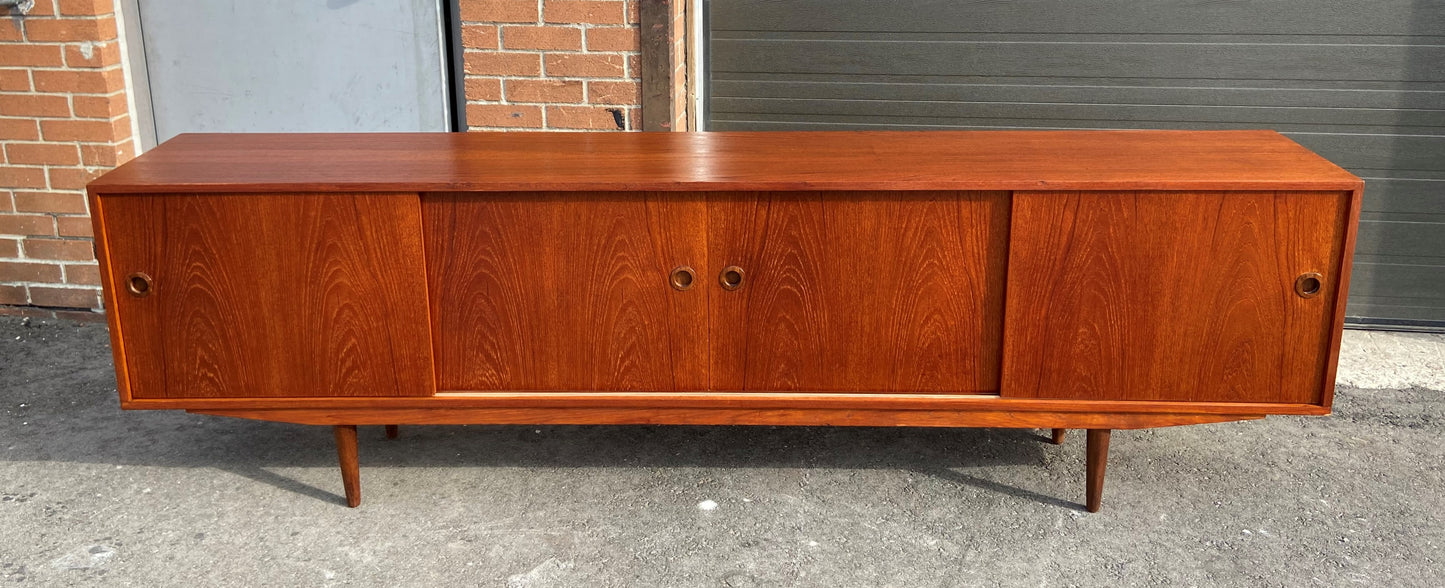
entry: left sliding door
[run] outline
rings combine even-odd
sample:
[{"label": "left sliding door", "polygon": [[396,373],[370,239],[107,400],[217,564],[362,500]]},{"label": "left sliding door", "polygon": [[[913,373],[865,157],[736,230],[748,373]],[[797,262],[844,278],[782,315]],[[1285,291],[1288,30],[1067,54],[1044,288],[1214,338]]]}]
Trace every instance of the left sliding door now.
[{"label": "left sliding door", "polygon": [[106,266],[107,304],[118,320],[123,398],[248,398],[431,395],[434,387],[419,200],[416,194],[175,194],[99,195],[98,247]]}]

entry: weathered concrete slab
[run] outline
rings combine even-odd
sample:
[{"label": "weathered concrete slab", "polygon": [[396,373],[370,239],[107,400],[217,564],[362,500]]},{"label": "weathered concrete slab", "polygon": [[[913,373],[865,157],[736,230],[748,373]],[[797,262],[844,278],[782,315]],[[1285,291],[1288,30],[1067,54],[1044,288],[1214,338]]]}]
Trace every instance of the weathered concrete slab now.
[{"label": "weathered concrete slab", "polygon": [[1334,417],[1274,417],[1262,421],[1115,433],[1103,513],[1083,513],[1083,442],[1077,431],[1062,448],[1047,444],[1044,431],[705,427],[403,427],[401,439],[387,442],[379,426],[362,429],[363,506],[344,508],[329,429],[175,413],[118,411],[104,326],[0,321],[0,580],[28,585],[767,586],[1132,585],[1435,586],[1445,569],[1445,393],[1425,389],[1339,390]]},{"label": "weathered concrete slab", "polygon": [[1337,385],[1361,388],[1404,388],[1417,387],[1445,391],[1445,334],[1346,330],[1343,337]]}]

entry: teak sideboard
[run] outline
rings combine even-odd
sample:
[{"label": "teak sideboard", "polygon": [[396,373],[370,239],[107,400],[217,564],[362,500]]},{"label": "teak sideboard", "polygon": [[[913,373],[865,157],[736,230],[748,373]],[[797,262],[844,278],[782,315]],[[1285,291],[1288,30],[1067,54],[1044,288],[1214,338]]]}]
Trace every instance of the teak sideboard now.
[{"label": "teak sideboard", "polygon": [[1321,415],[1329,413],[1362,186],[1361,180],[1273,131],[1021,131],[1007,132],[264,134],[178,136],[88,185],[122,406],[334,426],[347,502],[359,504],[356,426],[417,424],[753,424],[1050,428],[1059,443],[1066,428],[1087,429],[1087,509],[1099,509],[1110,430],[1258,419],[1271,414]]}]

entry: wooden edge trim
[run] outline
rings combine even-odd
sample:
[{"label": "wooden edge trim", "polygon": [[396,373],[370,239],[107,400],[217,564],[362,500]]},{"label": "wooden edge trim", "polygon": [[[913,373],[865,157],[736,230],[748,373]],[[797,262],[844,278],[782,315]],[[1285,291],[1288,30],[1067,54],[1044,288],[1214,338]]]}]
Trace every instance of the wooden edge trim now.
[{"label": "wooden edge trim", "polygon": [[430,394],[436,394],[437,378],[437,359],[440,355],[438,332],[439,326],[436,315],[433,311],[433,294],[431,290],[432,269],[429,265],[428,244],[426,225],[426,209],[423,192],[411,193],[415,205],[416,219],[416,236],[418,244],[418,253],[420,257],[421,281],[427,318],[428,340],[427,352],[429,356],[427,364],[428,377],[427,388]]},{"label": "wooden edge trim", "polygon": [[674,35],[671,2],[685,0],[639,0],[638,5],[639,12],[641,109],[642,131],[671,131],[674,104],[672,55]]},{"label": "wooden edge trim", "polygon": [[249,410],[285,410],[315,407],[325,410],[358,409],[431,410],[454,409],[636,409],[843,410],[910,410],[964,412],[977,411],[1149,414],[1268,414],[1323,415],[1330,411],[1321,405],[1293,404],[1156,401],[1093,401],[1017,398],[1004,398],[994,395],[956,395],[857,393],[641,392],[443,392],[431,397],[354,397],[137,399],[122,404],[125,409]]},{"label": "wooden edge trim", "polygon": [[102,288],[102,295],[117,382],[117,387],[122,405],[134,401],[128,375],[126,358],[115,296],[118,291],[113,281],[108,248],[108,241],[105,230],[103,209],[99,193],[87,187],[87,196],[93,233],[94,246]]},{"label": "wooden edge trim", "polygon": [[1339,268],[1339,278],[1336,282],[1335,307],[1333,311],[1331,335],[1326,362],[1326,372],[1320,396],[1320,405],[1328,410],[1331,406],[1335,390],[1339,354],[1341,349],[1347,298],[1362,202],[1363,185],[1351,191],[1346,222],[1346,231]]},{"label": "wooden edge trim", "polygon": [[574,181],[496,182],[369,182],[334,180],[322,183],[281,182],[277,183],[247,182],[223,183],[163,183],[137,184],[113,182],[103,185],[107,193],[304,193],[366,192],[410,193],[419,192],[592,192],[629,191],[678,192],[731,191],[1034,191],[1047,192],[1092,191],[1347,191],[1359,189],[1360,181],[1257,181],[1237,182],[1172,180],[1164,182],[1037,181],[974,181],[963,179],[943,181],[882,180],[878,181],[801,181],[745,180],[644,181],[632,182],[578,180]]},{"label": "wooden edge trim", "polygon": [[814,410],[718,408],[714,409],[640,408],[502,409],[494,408],[357,409],[195,410],[191,413],[311,425],[463,425],[467,424],[570,425],[752,425],[962,427],[1136,429],[1261,419],[1260,414],[1188,414],[1070,413],[991,411],[930,411],[821,409]]}]

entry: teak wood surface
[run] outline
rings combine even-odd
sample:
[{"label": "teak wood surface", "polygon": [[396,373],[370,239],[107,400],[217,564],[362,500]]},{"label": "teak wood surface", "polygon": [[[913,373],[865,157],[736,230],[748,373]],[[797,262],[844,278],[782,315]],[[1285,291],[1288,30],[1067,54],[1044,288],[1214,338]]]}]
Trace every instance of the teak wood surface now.
[{"label": "teak wood surface", "polygon": [[[704,391],[982,394],[1009,399],[1172,400],[1328,408],[1360,180],[1273,132],[1129,132],[741,133],[678,135],[194,135],[177,138],[91,184],[126,405],[191,407],[206,397],[232,397],[265,409],[269,398],[428,396],[434,391],[682,393]],[[131,271],[156,273],[155,295],[138,299],[120,294]],[[1305,270],[1322,273],[1322,292],[1311,300],[1295,297],[1289,282]],[[746,277],[736,291],[718,287],[719,272],[735,265]],[[694,269],[691,289],[669,288],[668,271]],[[1309,191],[1243,191],[1247,186],[1292,186]],[[1146,186],[1210,186],[1211,190],[1139,190]]]},{"label": "teak wood surface", "polygon": [[[104,220],[105,275],[113,336],[118,334],[118,364],[124,363],[121,386],[135,398],[166,398],[323,396],[427,396],[434,391],[416,196],[403,197],[387,194],[245,194],[218,196],[127,194],[104,198],[93,211]],[[146,274],[152,282],[143,298],[121,293],[134,273]]]},{"label": "teak wood surface", "polygon": [[543,192],[486,194],[444,193],[426,195],[422,202],[438,385],[441,390],[545,390],[660,391],[705,389],[708,349],[706,306],[708,291],[701,275],[690,290],[678,291],[665,279],[674,268],[685,266],[706,268],[706,204],[700,196],[638,192],[602,193]]},{"label": "teak wood surface", "polygon": [[998,392],[1009,209],[1008,192],[802,192],[710,193],[708,200],[708,277],[714,280],[731,265],[747,270],[737,290],[710,289],[711,390],[785,391],[789,390],[970,393]]},{"label": "teak wood surface", "polygon": [[188,412],[250,419],[313,425],[464,424],[585,425],[767,425],[909,427],[1089,428],[1136,429],[1263,419],[1263,414],[1161,413],[1140,414],[985,411],[952,412],[876,409],[858,410],[819,409],[815,410],[707,408],[703,409],[647,408],[615,409],[587,408],[516,409],[504,408],[455,409],[431,407],[419,409],[397,409],[384,412],[373,410],[337,408],[261,409],[195,409]]},{"label": "teak wood surface", "polygon": [[1273,131],[934,131],[926,132],[520,133],[344,134],[185,134],[174,138],[89,184],[91,192],[277,192],[579,191],[1004,190],[1357,190],[1360,179]]},{"label": "teak wood surface", "polygon": [[[107,174],[88,187],[122,407],[189,410],[214,415],[335,426],[348,502],[360,501],[354,426],[377,424],[734,424],[1088,428],[1088,507],[1098,509],[1109,430],[1257,419],[1270,414],[1329,413],[1362,190],[1361,180],[1272,131],[1002,131],[992,132],[657,133],[181,135]],[[1318,289],[1302,294],[1295,284],[1304,275],[1318,275]]]},{"label": "teak wood surface", "polygon": [[[1343,228],[1351,194],[1344,192],[1067,192],[1016,192],[1014,198],[1015,225],[1010,246],[1004,388],[1006,396],[1089,399],[1250,401],[1321,404],[1344,237]],[[1295,280],[1305,273],[1320,273],[1319,293],[1308,299],[1295,294]]]}]

